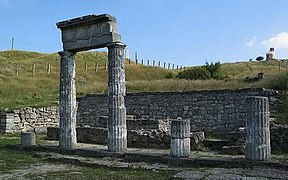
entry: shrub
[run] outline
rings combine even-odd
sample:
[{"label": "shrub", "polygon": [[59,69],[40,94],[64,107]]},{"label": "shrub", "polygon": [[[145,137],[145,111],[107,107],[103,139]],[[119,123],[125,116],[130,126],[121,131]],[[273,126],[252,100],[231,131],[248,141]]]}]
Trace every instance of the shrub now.
[{"label": "shrub", "polygon": [[196,67],[198,68],[193,68],[182,71],[178,73],[177,78],[182,79],[188,79],[193,80],[202,79],[200,80],[210,79],[211,77],[210,78],[210,73],[206,68],[202,67]]},{"label": "shrub", "polygon": [[259,55],[256,59],[256,61],[260,61],[264,60],[264,57],[260,56]]},{"label": "shrub", "polygon": [[177,78],[184,79],[199,80],[212,79],[221,80],[226,78],[226,76],[221,69],[221,65],[220,62],[208,64],[210,63],[206,62],[207,63],[203,66],[195,68],[188,69],[180,72],[178,73]]},{"label": "shrub", "polygon": [[164,77],[168,79],[174,78],[174,74],[170,72]]}]

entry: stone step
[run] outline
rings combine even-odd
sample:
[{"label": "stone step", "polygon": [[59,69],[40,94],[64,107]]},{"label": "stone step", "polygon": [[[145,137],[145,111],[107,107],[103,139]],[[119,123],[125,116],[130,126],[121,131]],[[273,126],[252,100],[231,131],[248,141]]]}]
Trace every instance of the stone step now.
[{"label": "stone step", "polygon": [[203,143],[205,147],[206,147],[213,150],[217,150],[221,151],[223,147],[224,146],[230,146],[234,144],[230,142],[232,141],[230,141],[223,139],[204,139]]},{"label": "stone step", "polygon": [[235,145],[231,146],[223,146],[221,150],[222,155],[223,154],[232,155],[244,155],[245,153],[245,146],[241,145]]}]

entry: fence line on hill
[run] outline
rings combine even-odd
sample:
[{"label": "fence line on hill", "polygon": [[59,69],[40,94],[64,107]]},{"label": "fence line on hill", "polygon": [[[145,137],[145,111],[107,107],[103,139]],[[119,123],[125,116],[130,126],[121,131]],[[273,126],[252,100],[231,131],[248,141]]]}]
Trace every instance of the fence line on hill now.
[{"label": "fence line on hill", "polygon": [[[24,73],[30,74],[33,76],[35,76],[40,73],[45,73],[48,75],[55,73],[56,69],[59,71],[59,67],[53,67],[53,63],[47,63],[44,67],[43,64],[40,65],[36,63],[32,63],[29,65],[22,66],[18,64],[12,66],[12,71],[14,71],[15,75],[18,76]],[[152,60],[154,61],[141,59],[141,63],[139,65],[139,60],[132,61],[131,59],[126,59],[126,67],[133,66],[146,66],[157,67],[166,69],[171,70],[185,70],[185,66],[180,66],[173,63],[170,63],[158,61]],[[105,63],[101,63],[101,65],[99,62],[91,63],[85,62],[80,64],[76,64],[76,71],[82,70],[85,72],[92,71],[93,69],[94,73],[97,73],[103,71],[107,72],[108,70],[108,63],[106,60]]]}]

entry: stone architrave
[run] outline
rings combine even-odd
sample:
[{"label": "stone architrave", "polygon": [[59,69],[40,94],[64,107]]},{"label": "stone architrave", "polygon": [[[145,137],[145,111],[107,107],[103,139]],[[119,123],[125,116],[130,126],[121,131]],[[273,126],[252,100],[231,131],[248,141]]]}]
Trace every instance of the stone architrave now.
[{"label": "stone architrave", "polygon": [[76,98],[75,75],[75,53],[67,51],[63,51],[58,53],[61,57],[60,68],[60,110],[60,124],[59,143],[59,147],[63,149],[71,149],[75,148],[77,142],[76,138],[76,114],[77,110],[76,103]]},{"label": "stone architrave", "polygon": [[176,119],[178,120],[172,120],[171,129],[171,136],[170,155],[171,157],[175,157],[180,158],[189,157],[190,153],[190,120],[188,119],[183,120],[180,118]]},{"label": "stone architrave", "polygon": [[116,18],[107,14],[101,15],[89,15],[60,22],[56,24],[58,28],[60,28],[62,32],[62,36],[63,48],[66,51],[82,51],[99,48],[107,47],[107,44],[115,42],[121,42],[121,38],[118,32],[118,28]]},{"label": "stone architrave", "polygon": [[109,60],[108,69],[108,113],[108,151],[115,152],[125,152],[127,149],[127,139],[126,116],[126,110],[124,100],[126,94],[125,79],[125,60],[124,53],[125,45],[121,43],[112,43],[108,45],[108,62]]},{"label": "stone architrave", "polygon": [[269,101],[267,97],[262,97],[252,96],[246,98],[246,108],[247,112],[246,127],[246,144],[245,155],[247,160],[251,160],[262,161],[267,160],[270,158],[271,154],[270,139],[269,118]]}]

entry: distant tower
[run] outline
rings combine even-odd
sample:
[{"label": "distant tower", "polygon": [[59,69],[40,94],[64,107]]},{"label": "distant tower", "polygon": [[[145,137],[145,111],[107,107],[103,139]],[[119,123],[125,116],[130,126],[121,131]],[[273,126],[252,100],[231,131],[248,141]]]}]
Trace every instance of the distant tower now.
[{"label": "distant tower", "polygon": [[271,60],[275,59],[275,50],[272,46],[270,49],[266,54],[266,60]]}]

